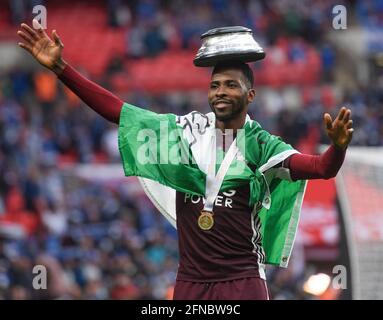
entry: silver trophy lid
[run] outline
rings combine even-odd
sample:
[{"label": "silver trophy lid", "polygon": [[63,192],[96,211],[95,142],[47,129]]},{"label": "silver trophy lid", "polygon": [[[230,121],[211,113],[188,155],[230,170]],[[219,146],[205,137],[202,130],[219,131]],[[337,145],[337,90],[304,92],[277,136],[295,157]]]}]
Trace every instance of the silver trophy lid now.
[{"label": "silver trophy lid", "polygon": [[252,62],[263,59],[265,57],[265,53],[258,43],[254,39],[252,35],[252,30],[248,28],[240,26],[232,26],[230,27],[224,27],[212,29],[201,35],[202,44],[195,57],[194,61],[194,65],[198,67],[211,67],[216,65],[217,63],[228,60],[235,60],[245,62]]}]

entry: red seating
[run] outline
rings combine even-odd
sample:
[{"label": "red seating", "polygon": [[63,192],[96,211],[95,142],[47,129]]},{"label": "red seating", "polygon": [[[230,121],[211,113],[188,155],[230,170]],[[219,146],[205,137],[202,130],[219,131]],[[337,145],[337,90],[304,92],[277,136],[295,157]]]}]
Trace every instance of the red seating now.
[{"label": "red seating", "polygon": [[[68,4],[54,0],[47,5],[48,13],[48,33],[50,34],[52,28],[56,29],[65,45],[64,57],[74,65],[84,68],[92,78],[96,79],[103,75],[111,59],[117,55],[124,57],[126,50],[126,29],[108,27],[105,3],[101,1],[92,1]],[[198,68],[193,65],[194,51],[185,52],[175,49],[170,49],[157,57],[131,61],[127,65],[124,73],[114,76],[112,83],[117,90],[145,90],[153,93],[176,90],[192,90],[199,89],[206,90],[210,77],[210,68]],[[266,85],[277,87],[288,85],[310,85],[318,82],[321,66],[321,61],[317,52],[309,46],[303,46],[305,51],[305,59],[294,62],[288,60],[288,40],[281,39],[274,48],[265,49],[269,54],[267,59],[257,63],[259,67],[255,73],[256,85]],[[8,26],[8,32],[12,31],[13,36],[16,40],[16,27]],[[0,9],[0,27],[3,23],[1,18],[5,14]]]}]

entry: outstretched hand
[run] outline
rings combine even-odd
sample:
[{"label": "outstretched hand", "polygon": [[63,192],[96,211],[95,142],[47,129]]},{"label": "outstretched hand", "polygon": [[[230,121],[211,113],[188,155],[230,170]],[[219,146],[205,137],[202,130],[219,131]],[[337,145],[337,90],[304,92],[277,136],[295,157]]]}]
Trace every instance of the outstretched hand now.
[{"label": "outstretched hand", "polygon": [[351,140],[354,129],[352,127],[353,122],[351,119],[351,110],[345,107],[342,107],[337,116],[333,121],[329,113],[324,113],[324,121],[326,128],[327,135],[328,135],[334,145],[344,150],[346,149]]},{"label": "outstretched hand", "polygon": [[39,63],[58,74],[62,72],[65,67],[66,63],[62,60],[62,51],[64,46],[61,41],[55,29],[52,32],[52,36],[53,40],[50,38],[38,22],[34,20],[32,25],[38,26],[37,30],[35,30],[23,22],[21,25],[21,29],[17,33],[24,41],[17,44],[22,48],[29,52]]}]

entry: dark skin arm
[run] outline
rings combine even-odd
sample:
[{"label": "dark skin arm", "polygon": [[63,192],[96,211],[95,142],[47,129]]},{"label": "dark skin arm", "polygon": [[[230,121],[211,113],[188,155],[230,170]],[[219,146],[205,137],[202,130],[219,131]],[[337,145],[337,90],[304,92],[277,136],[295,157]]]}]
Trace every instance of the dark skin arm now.
[{"label": "dark skin arm", "polygon": [[123,103],[119,98],[95,83],[86,78],[65,62],[62,57],[63,45],[55,30],[52,33],[52,40],[34,19],[34,25],[38,27],[37,31],[25,24],[21,24],[21,30],[18,31],[18,35],[22,38],[23,42],[19,42],[19,46],[27,51],[42,65],[55,73],[61,81],[84,101],[91,108],[107,120],[117,124],[119,123],[120,114]]},{"label": "dark skin arm", "polygon": [[63,72],[67,64],[62,57],[62,53],[64,46],[55,30],[52,31],[52,36],[53,40],[51,39],[38,23],[35,19],[34,22],[41,27],[37,30],[32,29],[31,27],[24,23],[21,24],[21,29],[17,33],[24,41],[17,44],[22,48],[29,52],[40,64],[59,75]]}]

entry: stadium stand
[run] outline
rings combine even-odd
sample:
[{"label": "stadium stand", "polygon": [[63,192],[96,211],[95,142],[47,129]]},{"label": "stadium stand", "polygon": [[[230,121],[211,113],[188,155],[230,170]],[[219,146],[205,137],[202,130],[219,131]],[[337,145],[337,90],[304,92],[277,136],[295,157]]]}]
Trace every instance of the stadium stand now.
[{"label": "stadium stand", "polygon": [[[124,178],[119,163],[115,128],[90,110],[49,73],[25,62],[0,69],[0,299],[170,299],[177,265],[177,234],[158,213],[141,191],[136,180]],[[257,98],[251,113],[266,129],[280,135],[302,152],[316,152],[319,144],[328,142],[322,130],[322,113],[330,112],[345,104],[353,110],[355,133],[352,146],[383,146],[383,79],[381,58],[373,37],[363,59],[370,69],[367,83],[349,75],[350,66],[360,62],[351,55],[344,55],[345,48],[332,38],[331,7],[342,2],[348,7],[350,27],[363,30],[379,26],[378,15],[382,13],[381,1],[353,1],[350,5],[340,1],[274,1],[102,1],[93,1],[46,1],[48,13],[48,30],[57,29],[65,45],[65,58],[77,68],[130,103],[157,111],[184,114],[192,110],[209,111],[205,96],[209,78],[209,71],[194,68],[192,62],[201,33],[212,27],[227,25],[248,25],[266,49],[267,59],[253,67],[256,77]],[[304,206],[298,252],[287,271],[270,268],[271,296],[280,299],[318,299],[303,291],[303,281],[313,273],[321,271],[330,272],[328,266],[337,262],[339,237],[334,181],[315,184],[316,193],[327,192],[326,201],[318,201],[310,190]],[[19,22],[31,20],[33,1],[0,1],[0,54],[17,42],[16,30]],[[43,262],[54,275],[53,284],[44,294],[31,289],[32,266]],[[98,178],[103,174],[84,175],[85,169],[82,165],[88,166],[92,172],[99,165],[113,168],[107,179]],[[321,221],[310,219],[310,215],[321,216]]]}]

